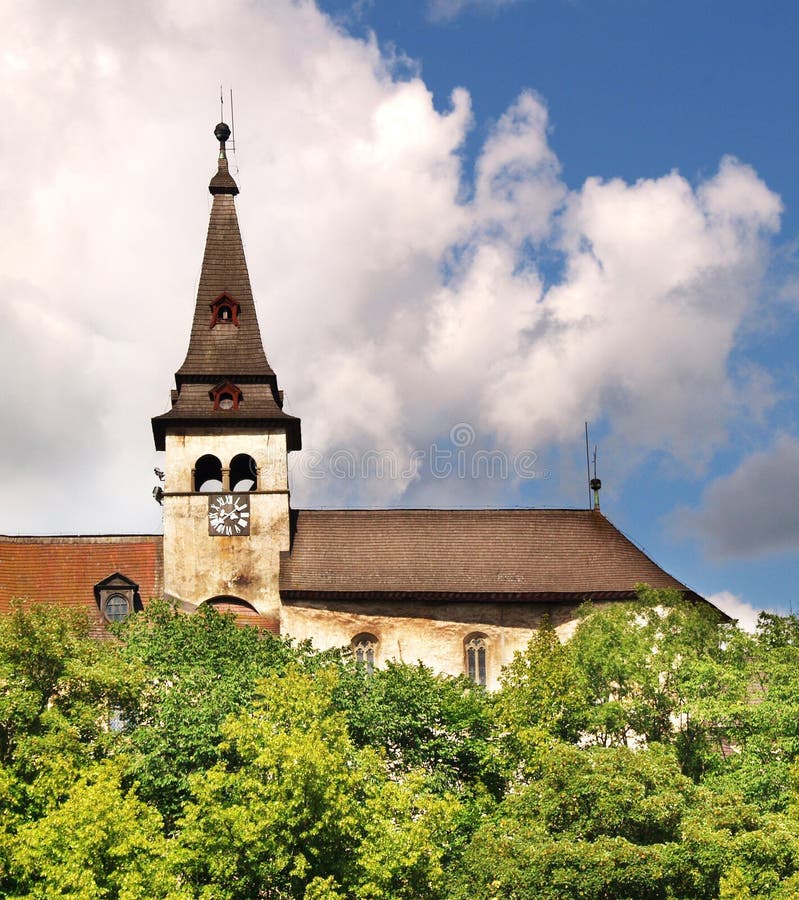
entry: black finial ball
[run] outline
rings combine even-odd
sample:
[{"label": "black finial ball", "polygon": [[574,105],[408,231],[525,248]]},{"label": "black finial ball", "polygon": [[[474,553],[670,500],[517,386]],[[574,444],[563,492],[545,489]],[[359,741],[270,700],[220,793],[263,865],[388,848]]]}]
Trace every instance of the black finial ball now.
[{"label": "black finial ball", "polygon": [[224,122],[220,122],[214,129],[214,133],[217,139],[222,143],[226,142],[229,138],[231,134],[230,128]]}]

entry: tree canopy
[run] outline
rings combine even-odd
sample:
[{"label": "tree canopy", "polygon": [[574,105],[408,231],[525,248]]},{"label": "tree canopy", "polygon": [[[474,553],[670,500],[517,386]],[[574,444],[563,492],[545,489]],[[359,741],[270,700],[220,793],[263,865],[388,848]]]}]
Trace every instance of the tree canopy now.
[{"label": "tree canopy", "polygon": [[326,653],[250,628],[210,608],[188,617],[157,601],[116,628],[115,640],[95,641],[81,616],[44,605],[20,605],[0,621],[0,894],[13,898],[171,898],[343,900],[617,898],[787,898],[799,895],[799,619],[764,614],[754,635],[718,622],[707,608],[689,604],[675,594],[641,589],[639,602],[582,607],[572,639],[563,643],[547,622],[504,671],[499,691],[491,694],[466,679],[437,675],[422,664],[391,663],[371,673],[345,650]]}]

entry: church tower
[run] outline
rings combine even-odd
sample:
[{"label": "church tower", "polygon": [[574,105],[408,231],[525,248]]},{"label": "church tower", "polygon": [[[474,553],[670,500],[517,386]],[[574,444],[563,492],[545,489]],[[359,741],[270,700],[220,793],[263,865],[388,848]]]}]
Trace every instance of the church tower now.
[{"label": "church tower", "polygon": [[301,447],[300,419],[283,412],[283,396],[263,349],[234,202],[239,187],[229,173],[225,147],[231,130],[221,122],[214,133],[219,142],[218,170],[208,185],[213,201],[188,350],[182,366],[176,371],[171,410],[151,420],[156,449],[166,451],[163,519],[164,593],[189,610],[205,602],[245,609],[247,604],[263,617],[262,624],[277,630],[280,617],[279,576],[280,552],[289,549],[290,529],[287,453]]}]

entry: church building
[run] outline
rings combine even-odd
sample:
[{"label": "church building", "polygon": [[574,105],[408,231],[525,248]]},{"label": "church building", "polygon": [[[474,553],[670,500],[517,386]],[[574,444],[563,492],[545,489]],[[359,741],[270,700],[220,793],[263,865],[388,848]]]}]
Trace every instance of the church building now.
[{"label": "church building", "polygon": [[229,172],[226,150],[230,129],[222,122],[214,130],[219,143],[218,167],[208,186],[213,200],[188,349],[176,376],[169,410],[151,420],[156,449],[165,451],[165,480],[156,497],[163,505],[163,535],[46,537],[0,536],[0,612],[8,611],[15,600],[47,602],[88,611],[97,637],[107,634],[107,625],[143,607],[150,598],[164,596],[189,613],[205,603],[235,614],[240,621],[312,643],[319,648],[348,646],[370,668],[392,658],[414,664],[419,659],[437,671],[466,675],[491,688],[515,651],[523,649],[546,614],[562,636],[568,636],[578,605],[587,600],[606,602],[633,599],[637,583],[678,590],[695,602],[707,602],[660,568],[606,519],[599,509],[457,509],[316,510],[291,508],[287,454],[301,449],[301,419],[284,412],[283,393],[263,348],[235,207],[238,186]]}]

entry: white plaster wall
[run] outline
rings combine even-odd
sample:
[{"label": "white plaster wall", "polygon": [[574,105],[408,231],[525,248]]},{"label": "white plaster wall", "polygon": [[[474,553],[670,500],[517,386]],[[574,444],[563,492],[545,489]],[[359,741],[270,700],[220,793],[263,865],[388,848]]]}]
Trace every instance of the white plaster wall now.
[{"label": "white plaster wall", "polygon": [[227,469],[234,456],[245,452],[254,458],[259,471],[259,490],[280,490],[288,488],[286,436],[282,430],[257,430],[232,433],[227,429],[214,432],[193,433],[187,430],[186,434],[166,435],[165,493],[193,491],[192,470],[197,459],[206,454],[212,454],[220,458],[223,468]]},{"label": "white plaster wall", "polygon": [[487,638],[487,688],[498,688],[501,669],[511,661],[515,652],[524,650],[547,612],[562,641],[571,636],[575,626],[576,604],[549,605],[526,603],[427,604],[410,602],[366,601],[354,605],[338,601],[328,602],[293,601],[284,602],[281,613],[281,632],[299,640],[310,639],[318,649],[348,646],[356,635],[365,632],[375,635],[379,642],[375,664],[382,665],[389,659],[414,664],[420,660],[437,672],[454,675],[465,674],[464,641],[472,633],[481,633]]},{"label": "white plaster wall", "polygon": [[[164,510],[164,593],[190,609],[215,596],[230,595],[246,600],[265,617],[277,623],[280,613],[279,581],[279,552],[289,549],[289,499],[287,489],[287,455],[285,434],[281,431],[167,435]],[[192,470],[197,459],[208,452],[217,456],[225,469],[236,454],[246,453],[253,457],[258,468],[258,491],[249,492],[251,512],[249,537],[208,535],[208,494],[192,493]]]}]

